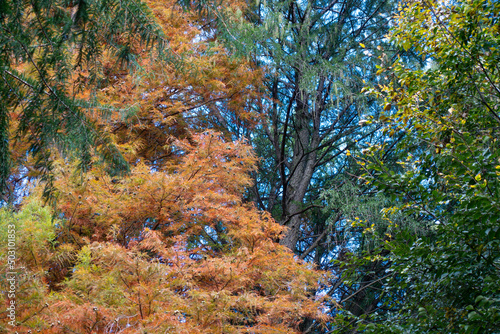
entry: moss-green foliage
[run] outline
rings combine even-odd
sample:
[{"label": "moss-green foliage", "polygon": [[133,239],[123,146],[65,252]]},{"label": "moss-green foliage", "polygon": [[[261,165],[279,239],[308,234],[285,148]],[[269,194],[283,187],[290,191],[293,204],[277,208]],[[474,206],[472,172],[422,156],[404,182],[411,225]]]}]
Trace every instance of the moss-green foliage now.
[{"label": "moss-green foliage", "polygon": [[402,212],[386,209],[393,203],[390,198],[383,193],[368,187],[363,183],[357,184],[351,180],[345,178],[341,185],[324,192],[323,197],[328,202],[324,210],[330,214],[329,224],[332,231],[326,242],[339,254],[332,261],[335,265],[334,269],[338,279],[339,288],[336,297],[338,305],[335,315],[335,320],[332,325],[333,333],[347,333],[357,330],[364,320],[373,315],[381,304],[391,304],[395,297],[384,292],[383,286],[392,275],[391,262],[387,257],[388,251],[385,245],[403,228],[417,235],[425,234],[425,224],[416,220],[414,216],[407,215]]},{"label": "moss-green foliage", "polygon": [[41,205],[40,201],[36,200],[31,200],[26,203],[21,211],[17,212],[13,212],[7,208],[0,208],[0,261],[5,261],[8,242],[8,226],[15,226],[16,243],[16,252],[19,258],[24,264],[29,265],[32,269],[46,259],[40,258],[51,252],[52,245],[55,235],[54,223],[50,209]]},{"label": "moss-green foliage", "polygon": [[[22,210],[17,212],[5,207],[0,209],[0,265],[2,269],[2,275],[0,281],[0,289],[5,292],[0,296],[2,305],[8,305],[8,300],[14,299],[16,303],[16,322],[27,321],[28,323],[37,319],[31,319],[34,314],[24,312],[33,305],[38,305],[41,310],[47,297],[46,280],[46,272],[47,264],[54,255],[53,241],[55,236],[55,223],[50,209],[42,206],[40,200],[28,199]],[[6,279],[6,273],[15,273],[15,278],[16,289],[13,298],[6,292],[10,290],[10,283]],[[0,326],[5,326],[11,320],[6,318],[4,313]],[[12,251],[16,252],[14,262],[8,262],[8,254],[13,255]],[[12,326],[0,327],[4,330],[11,330]],[[14,234],[15,238],[9,238],[9,234]],[[8,274],[9,278],[13,276]]]}]

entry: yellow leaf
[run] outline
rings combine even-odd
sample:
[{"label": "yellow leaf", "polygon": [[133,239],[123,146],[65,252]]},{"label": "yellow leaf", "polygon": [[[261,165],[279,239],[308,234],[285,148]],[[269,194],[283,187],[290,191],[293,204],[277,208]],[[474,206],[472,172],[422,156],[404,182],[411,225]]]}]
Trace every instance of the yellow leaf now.
[{"label": "yellow leaf", "polygon": [[362,48],[366,48],[364,44],[363,43],[359,43],[359,44]]},{"label": "yellow leaf", "polygon": [[481,176],[482,175],[478,174],[475,176],[475,180],[479,182],[480,180],[481,182]]}]

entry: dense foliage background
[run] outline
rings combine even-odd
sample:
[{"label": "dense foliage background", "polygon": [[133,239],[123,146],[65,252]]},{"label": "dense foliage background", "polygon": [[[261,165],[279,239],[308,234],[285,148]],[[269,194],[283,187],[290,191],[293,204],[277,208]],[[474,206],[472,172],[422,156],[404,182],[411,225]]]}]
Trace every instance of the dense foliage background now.
[{"label": "dense foliage background", "polygon": [[91,333],[500,333],[500,310],[500,4],[494,1],[288,0],[284,1],[58,0],[9,0],[0,2],[0,249],[2,305],[1,332]]}]

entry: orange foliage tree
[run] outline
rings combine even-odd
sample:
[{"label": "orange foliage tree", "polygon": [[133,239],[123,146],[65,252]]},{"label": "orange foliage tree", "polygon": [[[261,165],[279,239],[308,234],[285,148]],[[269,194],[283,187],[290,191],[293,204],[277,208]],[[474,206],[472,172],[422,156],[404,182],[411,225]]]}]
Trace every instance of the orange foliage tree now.
[{"label": "orange foliage tree", "polygon": [[[17,297],[18,315],[22,320],[21,329],[41,330],[45,333],[138,333],[241,333],[297,333],[304,317],[324,320],[320,302],[309,295],[310,287],[316,287],[321,277],[313,268],[295,259],[290,251],[275,241],[282,228],[266,213],[257,211],[253,205],[242,203],[242,193],[250,181],[248,173],[255,165],[255,158],[249,146],[242,142],[226,142],[219,133],[207,132],[192,136],[190,141],[175,141],[175,147],[184,153],[178,162],[169,166],[165,172],[158,172],[141,163],[134,167],[130,175],[120,180],[113,179],[100,168],[93,169],[84,179],[71,173],[71,169],[63,164],[57,166],[60,210],[65,219],[57,222],[62,226],[44,243],[52,242],[54,247],[38,247],[35,253],[27,249],[21,254],[27,277]],[[42,287],[48,283],[52,288],[52,293]],[[66,280],[59,280],[63,272]]]},{"label": "orange foliage tree", "polygon": [[[231,58],[227,51],[217,44],[213,23],[199,12],[184,11],[172,2],[146,1],[166,36],[175,59],[170,63],[155,60],[140,49],[135,50],[139,70],[133,73],[110,60],[104,63],[103,85],[95,92],[82,88],[74,91],[82,99],[89,99],[93,93],[110,108],[88,108],[85,112],[103,132],[107,133],[130,165],[130,173],[123,177],[111,176],[107,167],[95,156],[86,175],[75,171],[76,163],[53,155],[55,219],[49,219],[50,211],[36,200],[39,190],[35,191],[18,213],[0,210],[0,218],[17,229],[17,281],[15,326],[9,329],[7,312],[1,313],[3,329],[49,333],[294,333],[302,331],[304,318],[326,321],[319,298],[311,295],[317,288],[323,274],[295,258],[290,251],[276,242],[283,228],[266,213],[243,201],[243,193],[251,183],[249,173],[255,170],[256,159],[250,146],[243,140],[234,141],[223,133],[206,129],[227,123],[235,127],[252,127],[260,117],[251,112],[251,103],[259,93],[261,73],[248,62]],[[0,262],[8,266],[6,246],[0,246]],[[75,73],[75,82],[85,82],[88,72]],[[3,305],[9,305],[11,298],[3,294]],[[7,291],[8,283],[2,279],[2,290]]]}]

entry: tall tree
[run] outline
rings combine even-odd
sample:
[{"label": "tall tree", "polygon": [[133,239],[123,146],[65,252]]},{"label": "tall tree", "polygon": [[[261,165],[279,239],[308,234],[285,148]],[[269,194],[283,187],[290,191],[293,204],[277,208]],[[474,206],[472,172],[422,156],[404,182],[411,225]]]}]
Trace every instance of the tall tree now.
[{"label": "tall tree", "polygon": [[318,248],[310,246],[324,241],[326,226],[323,222],[316,226],[311,220],[320,188],[331,178],[342,172],[346,164],[345,153],[360,141],[373,135],[374,128],[363,127],[362,117],[376,114],[376,109],[360,93],[364,80],[374,80],[376,69],[371,56],[378,52],[377,48],[388,26],[390,1],[370,1],[348,0],[344,1],[264,1],[255,3],[247,14],[251,26],[240,23],[232,25],[224,37],[238,50],[242,50],[268,69],[266,80],[266,89],[268,100],[264,101],[260,110],[268,115],[267,122],[250,135],[258,155],[262,157],[254,189],[254,200],[261,208],[270,211],[288,229],[279,242],[305,257]]}]

